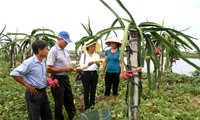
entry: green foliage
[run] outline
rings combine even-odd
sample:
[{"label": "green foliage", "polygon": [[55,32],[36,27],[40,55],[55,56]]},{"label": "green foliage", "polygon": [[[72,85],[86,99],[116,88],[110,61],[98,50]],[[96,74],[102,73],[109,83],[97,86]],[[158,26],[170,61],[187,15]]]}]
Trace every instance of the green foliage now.
[{"label": "green foliage", "polygon": [[147,81],[143,79],[143,88],[142,101],[139,108],[140,108],[141,113],[139,113],[140,118],[144,120],[155,119],[163,120],[168,119],[172,120],[183,119],[185,120],[187,118],[188,120],[199,119],[200,110],[199,109],[200,103],[199,98],[200,100],[199,91],[200,93],[200,88],[198,84],[200,79],[197,77],[193,76],[189,76],[171,73],[166,74],[162,79],[162,84],[163,84],[158,91],[153,91],[150,96],[147,93]]},{"label": "green foliage", "polygon": [[31,48],[32,44],[35,40],[37,40],[41,39],[47,41],[49,45],[49,47],[52,47],[56,42],[57,37],[54,32],[53,30],[47,29],[42,28],[41,30],[40,28],[34,29],[32,30],[31,34],[21,33],[16,32],[14,33],[9,33],[3,34],[5,27],[4,28],[0,34],[0,44],[1,42],[0,49],[1,57],[4,59],[8,59],[10,62],[10,66],[11,68],[15,67],[17,59],[18,61],[22,60],[22,61],[27,58],[31,56],[32,56],[33,53]]},{"label": "green foliage", "polygon": [[[127,14],[129,18],[123,18],[119,16],[115,10],[108,5],[105,0],[100,0],[102,3],[116,18],[112,24],[109,30],[112,31],[112,28],[117,26],[118,27],[122,27],[124,31],[124,36],[121,48],[121,57],[124,52],[126,48],[127,44],[127,36],[131,34],[130,33],[131,31],[139,33],[138,35],[139,39],[137,39],[138,44],[139,46],[139,50],[137,51],[141,51],[141,55],[138,55],[143,59],[140,59],[136,58],[139,64],[144,62],[144,61],[147,56],[151,58],[147,60],[146,59],[147,64],[147,68],[149,85],[149,90],[154,90],[158,88],[159,87],[161,76],[162,78],[163,71],[170,71],[172,62],[178,58],[180,58],[198,70],[200,70],[200,67],[189,60],[187,58],[180,50],[184,49],[186,51],[193,50],[197,51],[197,55],[200,56],[200,52],[199,48],[193,41],[193,39],[197,39],[195,38],[185,34],[180,31],[173,29],[165,27],[154,22],[143,22],[138,25],[137,26],[133,17],[120,0],[116,1],[121,9]],[[154,65],[154,81],[152,81],[152,79],[150,75],[150,61],[151,59]],[[155,55],[154,53],[159,47],[156,43],[159,43],[161,52],[159,55]],[[164,67],[163,60],[163,54],[166,53],[166,56],[165,65]],[[130,66],[130,63],[126,62],[129,64],[126,64]],[[130,60],[130,57],[126,58]],[[118,23],[120,24],[115,24]]]},{"label": "green foliage", "polygon": [[193,76],[199,76],[200,78],[200,70],[197,70],[193,72],[192,75]]},{"label": "green foliage", "polygon": [[[151,96],[149,96],[148,91],[148,83],[146,79],[142,79],[143,87],[143,91],[141,99],[141,103],[139,107],[139,119],[146,120],[156,119],[161,120],[169,119],[171,120],[184,119],[182,120],[189,119],[187,120],[199,119],[200,113],[199,106],[200,108],[200,87],[199,82],[200,80],[198,76],[190,76],[168,73],[162,78],[162,86],[159,90],[151,92]],[[15,82],[9,75],[10,69],[7,67],[8,63],[4,61],[0,61],[0,90],[1,88],[0,95],[1,97],[0,102],[0,118],[3,119],[21,120],[28,119],[28,117],[24,95],[25,88],[21,85]],[[117,100],[110,100],[109,104],[109,108],[113,120],[131,120],[127,116],[127,111],[128,107],[125,100],[127,81],[126,79],[120,81],[119,91],[119,95]],[[75,103],[77,110],[77,114],[75,120],[77,120],[82,112],[79,108],[83,106],[83,101],[78,101],[79,94],[83,92],[83,86],[80,84],[76,84],[75,79],[76,73],[70,73],[70,79],[71,85],[73,90],[76,103]],[[97,103],[94,109],[107,108],[103,101],[105,84],[103,79],[99,79],[97,87],[96,96]],[[50,92],[50,88],[48,86],[47,91],[51,108],[54,109],[54,105],[53,98]],[[68,113],[64,112],[66,120],[67,118],[67,114]],[[143,78],[146,78],[146,74],[143,74]]]},{"label": "green foliage", "polygon": [[27,118],[26,107],[23,91],[24,91],[24,88],[22,87],[13,80],[9,75],[9,71],[8,63],[4,62],[1,62],[0,73],[0,90],[1,88],[0,95],[1,96],[0,103],[0,118],[3,119],[7,120],[10,119],[16,120],[17,119],[22,119]]}]

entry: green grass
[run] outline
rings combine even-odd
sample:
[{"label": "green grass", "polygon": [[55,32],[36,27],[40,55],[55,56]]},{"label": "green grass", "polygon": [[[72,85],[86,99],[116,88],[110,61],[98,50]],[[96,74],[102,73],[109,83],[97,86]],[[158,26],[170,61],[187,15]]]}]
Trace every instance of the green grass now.
[{"label": "green grass", "polygon": [[[162,85],[159,90],[152,91],[150,96],[148,90],[147,79],[142,79],[143,88],[143,92],[141,98],[141,103],[139,107],[139,120],[199,120],[200,118],[200,76],[199,72],[195,72],[194,76],[190,76],[175,74],[166,74],[161,81],[162,81]],[[4,61],[0,61],[0,97],[1,95],[0,102],[0,118],[3,120],[23,120],[28,119],[25,100],[24,96],[24,92],[25,88],[16,82],[9,75],[10,69],[9,71],[8,64]],[[109,108],[113,120],[128,120],[127,113],[127,106],[125,100],[126,88],[127,80],[124,79],[120,81],[119,91],[119,95],[116,101],[111,100],[109,103]],[[100,79],[97,88],[97,96],[98,102],[95,107],[95,109],[100,109],[105,106],[102,101],[104,93],[104,80]],[[71,84],[73,89],[74,95],[76,100],[80,96],[79,95],[83,90],[82,85],[75,83],[75,72],[70,75],[71,80]],[[47,91],[50,102],[51,107],[53,111],[54,102],[49,88],[48,87]],[[83,105],[83,101],[76,101],[76,106],[78,108]],[[81,113],[78,109],[76,118],[74,119],[78,119]],[[67,115],[65,111],[64,113],[67,120]],[[143,78],[146,78],[145,74],[143,74]],[[90,110],[86,111],[89,112]]]}]

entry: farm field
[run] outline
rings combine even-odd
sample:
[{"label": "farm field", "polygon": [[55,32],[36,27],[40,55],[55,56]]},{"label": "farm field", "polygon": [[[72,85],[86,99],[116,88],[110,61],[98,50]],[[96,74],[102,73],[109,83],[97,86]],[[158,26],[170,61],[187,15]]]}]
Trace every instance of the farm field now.
[{"label": "farm field", "polygon": [[[192,76],[190,76],[175,74],[170,73],[163,76],[161,84],[158,90],[151,91],[151,95],[149,95],[147,81],[145,72],[142,75],[142,80],[143,90],[141,98],[141,103],[139,107],[139,120],[200,120],[200,71],[195,71]],[[0,120],[26,120],[28,116],[27,117],[26,105],[24,97],[24,87],[23,87],[12,79],[9,75],[10,70],[8,69],[9,64],[5,61],[0,61],[0,97],[1,95],[0,102]],[[116,101],[111,100],[108,105],[109,105],[109,109],[113,120],[129,120],[127,116],[127,105],[125,101],[126,97],[126,92],[127,80],[121,80],[119,88],[119,95]],[[82,85],[75,82],[75,73],[72,73],[70,76],[76,104],[77,111],[77,115],[74,119],[76,120],[79,119],[79,116],[83,111],[82,107],[83,105],[82,95],[81,94],[83,90]],[[94,109],[99,109],[105,107],[102,100],[104,92],[104,81],[99,78],[99,82],[97,87],[96,100],[97,103]],[[48,95],[51,105],[53,111],[53,101],[52,97],[49,86],[47,89]],[[68,115],[65,112],[66,120]],[[91,110],[85,111],[87,112]]]}]

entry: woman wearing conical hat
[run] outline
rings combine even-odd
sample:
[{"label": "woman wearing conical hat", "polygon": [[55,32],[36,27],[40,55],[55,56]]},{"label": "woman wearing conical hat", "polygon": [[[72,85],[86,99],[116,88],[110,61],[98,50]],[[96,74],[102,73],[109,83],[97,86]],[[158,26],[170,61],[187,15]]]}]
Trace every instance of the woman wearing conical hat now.
[{"label": "woman wearing conical hat", "polygon": [[101,74],[100,72],[100,76],[102,79],[105,73],[105,86],[104,101],[107,102],[108,102],[110,98],[110,93],[112,88],[112,98],[115,100],[117,98],[118,94],[118,88],[120,79],[124,78],[123,77],[123,74],[124,66],[123,62],[119,60],[120,52],[119,47],[120,49],[121,44],[121,40],[117,38],[111,38],[107,40],[106,40],[105,44],[106,44],[111,48],[105,52],[105,56],[106,56],[103,64]]},{"label": "woman wearing conical hat", "polygon": [[99,43],[97,42],[93,42],[89,41],[83,46],[83,50],[84,52],[81,56],[79,64],[83,67],[83,82],[84,94],[84,98],[85,110],[90,108],[90,107],[95,105],[95,100],[96,88],[98,81],[98,77],[97,70],[100,66],[100,56],[95,52],[99,51],[100,47]]}]

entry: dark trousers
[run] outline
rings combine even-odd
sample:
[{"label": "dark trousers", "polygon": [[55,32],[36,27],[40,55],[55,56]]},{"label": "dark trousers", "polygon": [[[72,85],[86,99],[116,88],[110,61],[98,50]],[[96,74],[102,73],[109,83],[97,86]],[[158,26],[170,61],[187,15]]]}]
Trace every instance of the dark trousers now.
[{"label": "dark trousers", "polygon": [[28,112],[29,120],[52,120],[52,111],[51,111],[48,99],[46,92],[46,90],[44,89],[40,89],[42,90],[37,90],[37,95],[31,95],[30,91],[26,90],[25,94],[25,98],[27,103]]},{"label": "dark trousers", "polygon": [[95,105],[95,100],[96,88],[98,81],[98,76],[97,71],[84,71],[83,74],[83,79],[84,95],[84,99],[85,109],[89,109],[92,105]]},{"label": "dark trousers", "polygon": [[72,120],[74,116],[76,113],[76,109],[74,103],[74,99],[71,87],[69,80],[69,77],[68,76],[54,75],[53,74],[53,79],[57,79],[59,83],[59,86],[53,87],[51,87],[51,91],[54,99],[55,105],[54,113],[55,115],[55,120],[64,120],[64,117],[62,112],[63,106],[64,104],[65,110],[66,110],[68,114],[68,118],[71,120]]},{"label": "dark trousers", "polygon": [[119,95],[118,94],[119,79],[119,73],[107,73],[106,71],[105,80],[105,94],[104,95],[106,96],[110,96],[111,87],[112,89],[114,97],[115,96]]}]

